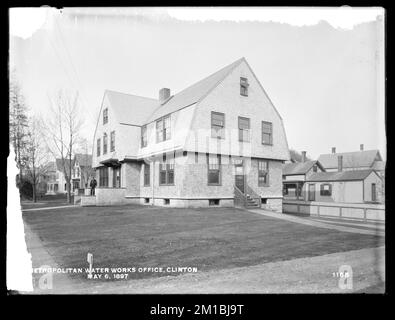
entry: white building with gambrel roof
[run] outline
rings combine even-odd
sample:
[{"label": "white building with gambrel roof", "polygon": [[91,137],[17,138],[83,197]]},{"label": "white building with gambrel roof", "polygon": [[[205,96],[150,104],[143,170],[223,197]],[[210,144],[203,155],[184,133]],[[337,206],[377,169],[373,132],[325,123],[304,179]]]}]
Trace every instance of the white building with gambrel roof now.
[{"label": "white building with gambrel roof", "polygon": [[96,204],[104,204],[132,202],[160,205],[181,206],[232,206],[237,205],[264,206],[277,210],[282,209],[282,164],[290,158],[286,136],[282,119],[246,60],[242,58],[174,95],[166,87],[160,90],[158,100],[110,91],[105,92],[95,133],[93,157],[93,166],[96,170],[98,185],[96,196]]}]

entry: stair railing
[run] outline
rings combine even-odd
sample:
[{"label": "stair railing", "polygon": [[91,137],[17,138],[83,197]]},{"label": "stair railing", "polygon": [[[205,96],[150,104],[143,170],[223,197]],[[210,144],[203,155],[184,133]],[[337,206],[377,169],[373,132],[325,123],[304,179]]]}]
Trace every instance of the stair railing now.
[{"label": "stair railing", "polygon": [[247,203],[246,195],[235,185],[234,186],[234,196],[235,206],[237,206],[246,207]]},{"label": "stair railing", "polygon": [[254,191],[247,183],[246,186],[245,185],[247,192],[247,194],[251,196],[250,197],[254,200],[257,201],[259,208],[261,208],[261,196]]}]

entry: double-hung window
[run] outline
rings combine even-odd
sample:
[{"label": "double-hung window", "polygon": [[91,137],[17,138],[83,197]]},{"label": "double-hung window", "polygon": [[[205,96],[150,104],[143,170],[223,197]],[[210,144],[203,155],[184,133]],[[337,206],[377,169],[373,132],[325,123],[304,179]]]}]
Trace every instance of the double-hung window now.
[{"label": "double-hung window", "polygon": [[262,121],[262,144],[268,145],[272,145],[273,143],[273,127],[271,122]]},{"label": "double-hung window", "polygon": [[156,128],[157,142],[160,142],[168,140],[171,138],[171,120],[170,115],[168,115],[156,121]]},{"label": "double-hung window", "polygon": [[107,146],[108,142],[107,135],[105,132],[103,135],[103,154],[106,154],[107,152]]},{"label": "double-hung window", "polygon": [[110,152],[114,152],[115,150],[115,131],[112,131],[110,134]]},{"label": "double-hung window", "polygon": [[108,108],[105,108],[103,111],[103,124],[106,124],[108,121]]},{"label": "double-hung window", "polygon": [[248,79],[243,77],[241,77],[240,80],[240,94],[243,96],[248,96],[248,88],[249,84],[248,83]]},{"label": "double-hung window", "polygon": [[121,168],[120,166],[118,167],[114,167],[113,170],[113,187],[116,188],[120,188],[121,186]]},{"label": "double-hung window", "polygon": [[142,148],[147,146],[147,126],[145,125],[141,127],[141,146]]},{"label": "double-hung window", "polygon": [[150,186],[150,163],[144,163],[144,186]]},{"label": "double-hung window", "polygon": [[225,138],[225,134],[224,130],[225,128],[225,114],[217,112],[212,111],[211,114],[211,137],[214,138],[219,138],[223,139]]},{"label": "double-hung window", "polygon": [[172,158],[167,159],[166,155],[163,155],[163,159],[161,163],[159,165],[159,184],[162,185],[174,185],[174,157]]},{"label": "double-hung window", "polygon": [[242,142],[250,142],[250,119],[248,118],[242,117],[238,117],[239,138],[239,141]]},{"label": "double-hung window", "polygon": [[261,187],[268,186],[269,184],[269,162],[265,160],[258,160],[258,186]]},{"label": "double-hung window", "polygon": [[99,186],[102,187],[108,187],[108,168],[106,167],[100,167],[99,170]]},{"label": "double-hung window", "polygon": [[101,140],[99,137],[97,140],[97,156],[100,156],[101,150]]},{"label": "double-hung window", "polygon": [[208,185],[220,185],[221,183],[221,157],[220,155],[212,154],[207,154],[208,175]]}]

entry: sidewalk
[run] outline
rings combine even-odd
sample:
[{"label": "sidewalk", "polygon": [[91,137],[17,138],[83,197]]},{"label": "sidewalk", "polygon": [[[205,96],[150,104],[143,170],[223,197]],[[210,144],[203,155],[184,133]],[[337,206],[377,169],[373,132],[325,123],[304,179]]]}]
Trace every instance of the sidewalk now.
[{"label": "sidewalk", "polygon": [[362,229],[343,225],[335,224],[313,220],[308,217],[304,218],[293,215],[268,211],[261,209],[252,209],[250,210],[246,210],[252,213],[259,214],[274,218],[285,220],[296,223],[322,228],[330,229],[345,232],[357,233],[369,235],[385,236],[385,231],[379,228],[377,229]]}]

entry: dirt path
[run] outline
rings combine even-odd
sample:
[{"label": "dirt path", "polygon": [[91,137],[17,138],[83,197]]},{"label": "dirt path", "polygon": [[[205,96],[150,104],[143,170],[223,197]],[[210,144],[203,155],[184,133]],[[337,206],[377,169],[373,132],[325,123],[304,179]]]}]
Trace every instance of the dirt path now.
[{"label": "dirt path", "polygon": [[[53,288],[52,293],[100,294],[119,293],[156,293],[160,294],[167,293],[287,293],[336,293],[369,292],[369,288],[375,288],[374,292],[383,292],[385,275],[384,247],[357,250],[314,257],[297,259],[264,264],[256,266],[237,268],[193,274],[188,274],[175,277],[163,277],[159,278],[108,283],[97,285],[82,284],[82,283]],[[351,265],[353,273],[353,289],[339,289],[339,278],[332,274],[338,271],[341,265]],[[48,293],[41,290],[39,293]]]}]

